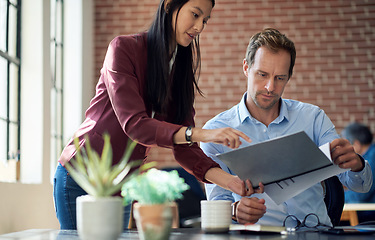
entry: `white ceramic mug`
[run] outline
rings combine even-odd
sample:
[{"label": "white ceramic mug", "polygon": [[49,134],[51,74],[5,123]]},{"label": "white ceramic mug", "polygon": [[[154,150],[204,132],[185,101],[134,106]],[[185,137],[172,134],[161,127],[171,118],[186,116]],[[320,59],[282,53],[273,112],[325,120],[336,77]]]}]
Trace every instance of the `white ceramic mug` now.
[{"label": "white ceramic mug", "polygon": [[232,220],[231,211],[231,201],[223,200],[217,200],[213,201],[201,200],[201,226],[204,231],[209,233],[214,232],[228,232]]}]

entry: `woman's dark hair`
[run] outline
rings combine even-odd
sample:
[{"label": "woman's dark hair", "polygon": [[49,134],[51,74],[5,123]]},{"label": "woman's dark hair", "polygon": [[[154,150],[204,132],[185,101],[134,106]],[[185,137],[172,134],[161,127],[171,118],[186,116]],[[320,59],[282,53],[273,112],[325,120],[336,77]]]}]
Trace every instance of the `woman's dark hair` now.
[{"label": "woman's dark hair", "polygon": [[[160,114],[165,114],[168,110],[168,105],[172,103],[176,108],[173,123],[181,124],[191,116],[196,90],[202,95],[202,93],[198,86],[198,82],[201,64],[199,41],[199,35],[189,46],[184,47],[177,44],[178,47],[172,79],[169,79],[169,63],[170,57],[169,52],[172,39],[173,30],[172,25],[172,17],[174,12],[177,11],[177,19],[180,10],[185,3],[190,0],[173,0],[167,3],[168,12],[165,11],[164,0],[161,0],[155,17],[148,31],[147,38],[147,67],[146,90],[148,103],[151,104],[152,110]],[[216,1],[212,0],[212,8]]]}]

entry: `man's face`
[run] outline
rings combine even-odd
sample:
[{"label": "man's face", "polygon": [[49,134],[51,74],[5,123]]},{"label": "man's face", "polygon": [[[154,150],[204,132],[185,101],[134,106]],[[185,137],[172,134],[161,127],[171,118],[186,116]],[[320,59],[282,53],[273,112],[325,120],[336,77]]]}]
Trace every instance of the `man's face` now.
[{"label": "man's face", "polygon": [[262,110],[278,110],[278,103],[283,93],[285,87],[289,79],[289,70],[291,59],[290,54],[285,50],[280,50],[276,53],[263,46],[258,49],[256,53],[253,65],[249,66],[246,60],[244,60],[243,67],[244,74],[248,79],[247,99],[246,101],[247,107],[251,109],[258,108]]}]

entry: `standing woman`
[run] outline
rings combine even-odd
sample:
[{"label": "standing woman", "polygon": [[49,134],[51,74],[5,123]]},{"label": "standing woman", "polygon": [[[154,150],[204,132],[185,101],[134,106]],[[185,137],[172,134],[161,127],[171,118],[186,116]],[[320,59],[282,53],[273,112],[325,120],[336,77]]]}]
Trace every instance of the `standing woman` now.
[{"label": "standing woman", "polygon": [[[145,159],[151,147],[157,146],[172,149],[176,161],[185,169],[202,182],[211,182],[244,196],[253,193],[253,189],[246,190],[245,183],[237,177],[222,171],[218,164],[205,155],[196,142],[213,142],[220,143],[232,148],[236,148],[241,144],[240,137],[247,141],[251,140],[243,133],[230,128],[210,130],[194,128],[194,110],[193,106],[195,90],[200,93],[197,83],[200,65],[199,35],[206,25],[215,4],[214,0],[161,0],[154,20],[148,31],[140,34],[116,37],[109,45],[96,89],[96,94],[90,103],[90,107],[86,110],[86,118],[74,136],[79,138],[80,146],[84,147],[85,141],[84,136],[88,135],[92,148],[100,154],[103,147],[102,134],[109,133],[113,150],[113,164],[119,163],[129,139],[139,141],[131,156],[132,160]],[[71,140],[64,149],[60,157],[54,180],[54,197],[57,217],[60,223],[61,229],[76,229],[76,197],[86,194],[72,179],[64,166],[66,162],[73,158],[76,152],[74,144]],[[124,216],[124,227],[126,228],[130,215],[130,206],[126,206]]]}]

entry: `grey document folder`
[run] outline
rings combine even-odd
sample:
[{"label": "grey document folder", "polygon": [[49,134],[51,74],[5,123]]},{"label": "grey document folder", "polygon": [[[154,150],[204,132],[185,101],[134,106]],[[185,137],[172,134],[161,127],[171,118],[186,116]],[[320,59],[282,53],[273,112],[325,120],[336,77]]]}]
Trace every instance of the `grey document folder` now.
[{"label": "grey document folder", "polygon": [[293,181],[293,177],[298,176],[333,165],[332,161],[322,152],[308,136],[305,132],[302,131],[297,133],[274,139],[235,150],[225,153],[216,155],[220,160],[224,162],[233,173],[239,176],[242,180],[249,179],[254,187],[258,187],[260,181],[265,185],[280,182],[289,179]]}]

